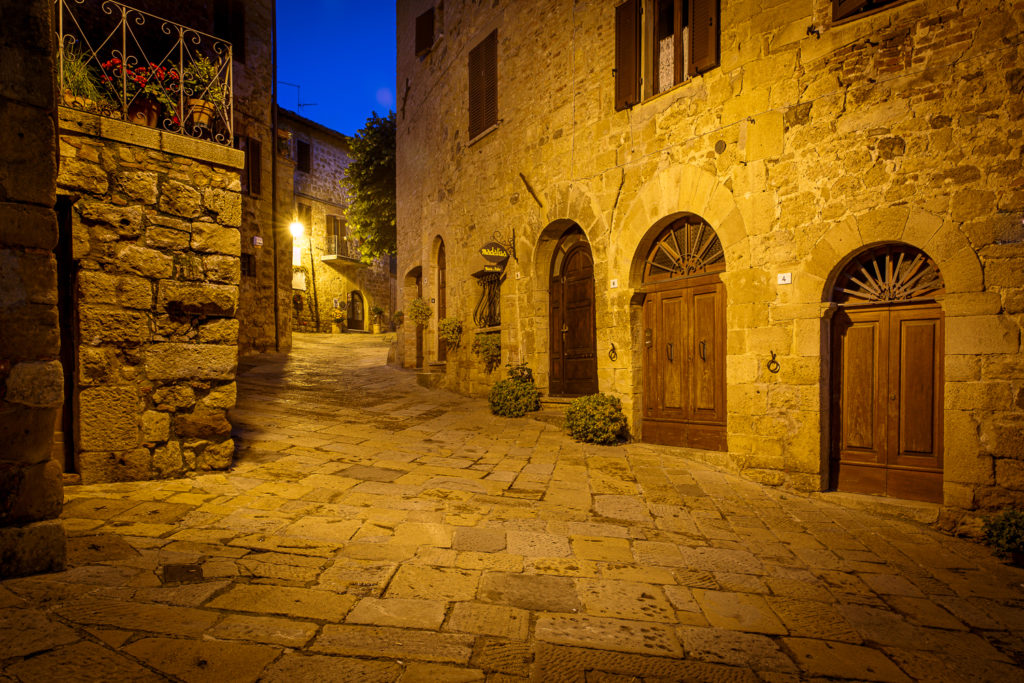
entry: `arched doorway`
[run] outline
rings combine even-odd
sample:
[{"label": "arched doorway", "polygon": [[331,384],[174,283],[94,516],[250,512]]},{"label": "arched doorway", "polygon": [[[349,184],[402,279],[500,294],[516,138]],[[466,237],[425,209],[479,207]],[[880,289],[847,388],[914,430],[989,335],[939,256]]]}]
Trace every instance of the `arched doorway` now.
[{"label": "arched doorway", "polygon": [[446,259],[445,246],[443,240],[439,240],[437,256],[437,317],[438,327],[437,354],[438,362],[446,362],[447,350],[447,346],[444,340],[440,336],[440,323],[447,316],[446,299]]},{"label": "arched doorway", "polygon": [[365,326],[364,321],[364,302],[363,297],[359,291],[352,291],[349,296],[348,305],[348,313],[347,317],[348,323],[348,328],[354,330],[364,330]]},{"label": "arched doorway", "polygon": [[726,348],[725,289],[719,275],[725,268],[724,252],[718,236],[708,223],[697,216],[687,215],[672,222],[657,238],[646,256],[642,274],[643,312],[643,379],[644,385],[642,435],[644,441],[710,450],[726,450],[725,352]]},{"label": "arched doorway", "polygon": [[598,393],[596,346],[596,328],[594,266],[590,246],[581,228],[574,225],[563,234],[556,247],[552,261],[549,297],[550,313],[550,377],[549,394],[553,396],[577,396]]},{"label": "arched doorway", "polygon": [[831,424],[830,485],[837,490],[941,503],[943,478],[942,423],[944,334],[942,309],[936,298],[945,291],[940,272],[932,260],[921,250],[905,244],[888,244],[868,249],[854,257],[838,274],[830,296],[839,307],[832,319]]}]

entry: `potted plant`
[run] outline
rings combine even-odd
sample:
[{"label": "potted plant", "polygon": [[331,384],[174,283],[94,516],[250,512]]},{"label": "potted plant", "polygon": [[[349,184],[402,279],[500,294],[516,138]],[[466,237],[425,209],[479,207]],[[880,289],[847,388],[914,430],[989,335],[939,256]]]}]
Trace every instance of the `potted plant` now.
[{"label": "potted plant", "polygon": [[95,70],[80,51],[71,45],[64,49],[62,62],[63,78],[62,84],[64,105],[84,110],[90,110],[95,109],[97,104],[104,99],[99,87]]},{"label": "potted plant", "polygon": [[176,69],[164,67],[152,62],[147,65],[131,66],[124,64],[120,58],[115,57],[100,65],[103,72],[101,82],[120,97],[123,83],[124,106],[127,106],[127,120],[133,123],[156,128],[162,115],[167,118],[173,126],[180,126],[180,121],[176,109],[176,96],[180,87],[180,76]]},{"label": "potted plant", "polygon": [[447,317],[438,322],[438,334],[440,339],[446,344],[447,348],[454,349],[459,348],[461,341],[461,336],[463,329],[461,320],[454,317]]},{"label": "potted plant", "polygon": [[1009,559],[1015,565],[1024,567],[1024,510],[1005,510],[997,515],[985,519],[983,526],[983,534],[985,542],[994,548],[996,555]]},{"label": "potted plant", "polygon": [[345,310],[338,307],[333,308],[331,313],[332,319],[332,332],[336,334],[344,333],[346,330],[346,320],[347,314]]},{"label": "potted plant", "polygon": [[404,312],[400,310],[393,313],[392,318],[392,323],[395,328],[401,326],[404,321]]},{"label": "potted plant", "polygon": [[218,109],[222,108],[226,100],[224,85],[221,79],[220,67],[205,56],[201,56],[184,67],[182,77],[182,90],[188,106],[186,110],[193,126],[199,128],[208,128],[211,120]]},{"label": "potted plant", "polygon": [[370,312],[372,317],[372,332],[375,334],[379,334],[381,330],[381,317],[384,311],[379,305],[375,305],[370,308]]},{"label": "potted plant", "polygon": [[472,347],[473,353],[477,355],[484,364],[485,371],[489,373],[500,363],[501,353],[500,332],[488,332],[486,333],[478,333],[474,339]]},{"label": "potted plant", "polygon": [[417,297],[410,302],[408,316],[411,322],[417,325],[425,325],[426,323],[433,314],[433,312],[429,305],[421,298]]}]

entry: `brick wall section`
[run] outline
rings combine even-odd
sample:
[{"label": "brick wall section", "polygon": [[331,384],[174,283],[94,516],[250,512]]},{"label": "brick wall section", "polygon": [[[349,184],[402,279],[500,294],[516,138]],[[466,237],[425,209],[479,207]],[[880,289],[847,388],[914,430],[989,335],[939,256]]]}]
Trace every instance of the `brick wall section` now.
[{"label": "brick wall section", "polygon": [[[936,260],[946,284],[945,503],[951,510],[1024,505],[1024,370],[1020,336],[1024,320],[1024,199],[1021,153],[1024,119],[1022,30],[1024,10],[1020,2],[920,0],[832,26],[830,0],[722,2],[721,66],[626,111],[614,111],[614,1],[445,2],[443,34],[427,56],[414,57],[414,22],[430,0],[398,2],[398,212],[400,275],[422,266],[425,296],[433,296],[432,245],[439,234],[448,246],[449,309],[472,331],[471,312],[480,292],[471,278],[478,248],[496,231],[516,227],[520,259],[511,265],[502,298],[504,360],[519,354],[530,362],[543,386],[548,372],[547,275],[559,221],[575,221],[585,230],[595,255],[600,389],[621,396],[635,426],[641,406],[639,307],[631,306],[644,245],[672,214],[685,211],[701,215],[716,229],[726,249],[728,458],[702,455],[760,481],[818,491],[825,485],[828,451],[827,351],[829,282],[846,258],[870,243],[899,240],[921,248]],[[470,144],[467,138],[467,52],[494,28],[498,29],[498,128]],[[479,392],[498,376],[483,376],[466,343],[448,357],[448,384],[463,391]],[[426,336],[428,361],[436,356],[432,320]],[[769,350],[777,353],[782,372],[766,371]],[[776,273],[792,272],[792,285],[776,286]],[[399,352],[411,366],[411,341],[406,339]],[[536,190],[541,206],[531,197],[519,174]],[[619,360],[606,355],[614,342]]]},{"label": "brick wall section", "polygon": [[0,175],[0,444],[0,578],[63,569],[65,560],[64,525],[57,519],[62,507],[62,482],[60,466],[50,459],[55,420],[61,404],[63,376],[59,360],[56,263],[53,252],[59,235],[54,207],[57,166],[52,46],[51,3],[47,0],[30,0],[3,8],[4,31],[0,32]]},{"label": "brick wall section", "polygon": [[234,453],[226,411],[234,405],[239,321],[236,317],[238,298],[241,207],[239,172],[243,154],[230,148],[61,108],[59,192],[78,196],[72,211],[73,255],[76,267],[77,353],[76,465],[84,483],[149,479],[229,467]]},{"label": "brick wall section", "polygon": [[[341,309],[345,310],[351,291],[362,293],[364,304],[364,329],[369,330],[372,322],[369,310],[376,305],[385,310],[385,323],[395,309],[394,278],[391,274],[388,260],[378,260],[370,266],[349,258],[322,258],[328,253],[327,216],[332,215],[342,217],[348,201],[341,179],[351,159],[348,154],[348,144],[343,135],[318,125],[290,112],[282,111],[279,120],[279,128],[290,133],[293,158],[296,141],[301,140],[310,144],[310,173],[294,171],[294,196],[288,210],[294,213],[299,202],[312,207],[312,226],[306,226],[306,235],[312,238],[317,292],[316,300],[319,310],[322,331],[330,331],[334,301],[338,301]],[[312,288],[308,286],[301,310],[293,309],[292,314],[297,328],[312,332],[314,324]],[[308,272],[310,268],[309,244],[304,236],[300,244],[302,265]]]}]

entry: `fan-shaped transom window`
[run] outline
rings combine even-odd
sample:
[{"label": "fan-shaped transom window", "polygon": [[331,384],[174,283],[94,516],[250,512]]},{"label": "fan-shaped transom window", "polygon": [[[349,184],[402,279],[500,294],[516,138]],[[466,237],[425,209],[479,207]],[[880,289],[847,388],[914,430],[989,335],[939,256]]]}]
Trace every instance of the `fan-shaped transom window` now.
[{"label": "fan-shaped transom window", "polygon": [[921,250],[906,244],[888,244],[866,250],[852,259],[838,277],[832,293],[833,301],[843,304],[895,303],[932,300],[944,292],[944,286],[938,266]]},{"label": "fan-shaped transom window", "polygon": [[572,225],[561,237],[556,247],[552,262],[552,276],[554,277],[561,272],[563,262],[566,255],[574,247],[582,242],[587,242],[586,237],[581,228],[577,225]]},{"label": "fan-shaped transom window", "polygon": [[647,284],[692,277],[708,273],[717,273],[725,270],[725,262],[724,251],[718,236],[708,223],[699,217],[690,215],[675,221],[659,236],[647,257],[643,274],[643,282]]}]

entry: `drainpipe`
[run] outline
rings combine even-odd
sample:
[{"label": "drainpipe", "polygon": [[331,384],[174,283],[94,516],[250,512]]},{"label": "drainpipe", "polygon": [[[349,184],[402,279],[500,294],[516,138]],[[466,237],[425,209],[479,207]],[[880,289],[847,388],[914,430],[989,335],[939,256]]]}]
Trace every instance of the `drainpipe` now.
[{"label": "drainpipe", "polygon": [[272,231],[273,267],[273,307],[274,315],[275,351],[280,352],[281,348],[280,337],[279,266],[278,244],[277,239],[280,224],[278,210],[278,193],[277,189],[278,177],[277,169],[278,145],[277,71],[276,0],[271,0],[272,20],[272,98],[271,105],[272,139],[271,149],[272,153]]}]

